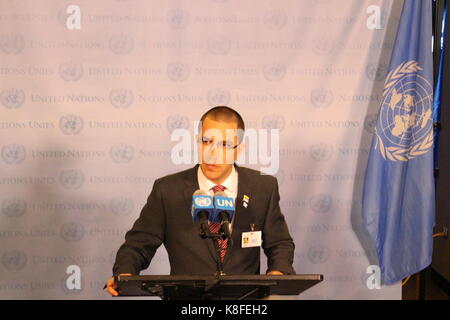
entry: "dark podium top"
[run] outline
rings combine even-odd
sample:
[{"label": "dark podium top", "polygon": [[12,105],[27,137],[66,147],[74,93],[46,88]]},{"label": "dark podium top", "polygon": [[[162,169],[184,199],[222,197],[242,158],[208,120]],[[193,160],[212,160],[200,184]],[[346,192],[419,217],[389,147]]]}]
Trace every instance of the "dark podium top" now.
[{"label": "dark podium top", "polygon": [[301,275],[239,275],[203,276],[161,275],[125,276],[119,276],[115,278],[118,285],[119,296],[158,296],[165,300],[178,299],[251,299],[258,299],[266,297],[270,295],[297,295],[323,280],[323,276],[319,274],[305,274]]}]

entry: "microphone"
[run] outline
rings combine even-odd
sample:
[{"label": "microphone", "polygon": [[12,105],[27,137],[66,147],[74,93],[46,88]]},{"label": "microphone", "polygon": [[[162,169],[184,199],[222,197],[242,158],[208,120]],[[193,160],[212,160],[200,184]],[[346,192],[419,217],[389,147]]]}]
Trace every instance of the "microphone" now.
[{"label": "microphone", "polygon": [[214,213],[213,198],[207,194],[207,192],[203,190],[198,190],[193,193],[192,199],[192,217],[194,222],[200,222],[200,236],[206,239],[209,233],[209,228],[208,221]]},{"label": "microphone", "polygon": [[235,210],[234,199],[229,197],[223,192],[217,192],[214,197],[214,213],[210,220],[214,222],[222,222],[222,229],[225,235],[225,238],[228,238],[231,247],[233,243],[231,236],[231,227],[230,223],[233,218]]}]

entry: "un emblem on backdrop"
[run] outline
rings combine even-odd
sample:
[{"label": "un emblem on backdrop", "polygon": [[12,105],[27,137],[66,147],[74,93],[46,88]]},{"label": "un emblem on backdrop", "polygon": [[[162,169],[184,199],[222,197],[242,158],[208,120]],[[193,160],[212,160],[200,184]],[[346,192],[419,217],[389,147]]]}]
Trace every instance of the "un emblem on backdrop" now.
[{"label": "un emblem on backdrop", "polygon": [[175,82],[181,82],[187,79],[190,73],[190,69],[188,64],[182,63],[172,63],[167,66],[167,75],[169,79]]},{"label": "un emblem on backdrop", "polygon": [[335,50],[336,45],[334,41],[329,39],[323,38],[316,38],[318,39],[314,39],[311,43],[311,48],[312,50],[315,54],[323,56],[323,55],[328,56],[332,54]]},{"label": "un emblem on backdrop", "polygon": [[2,263],[5,268],[10,271],[18,271],[22,269],[26,266],[27,262],[27,256],[24,252],[16,250],[12,250],[14,251],[9,251],[4,253],[2,256]]},{"label": "un emblem on backdrop", "polygon": [[331,209],[332,205],[332,199],[331,195],[327,194],[318,194],[320,195],[312,196],[310,199],[309,204],[312,211],[316,213],[329,213]]},{"label": "un emblem on backdrop", "polygon": [[375,131],[377,120],[378,115],[376,114],[370,114],[366,116],[364,122],[364,127],[367,132],[371,134],[373,134]]},{"label": "un emblem on backdrop", "polygon": [[273,64],[268,64],[264,65],[263,70],[263,74],[266,80],[273,82],[282,80],[286,74],[287,70],[286,66],[285,64],[277,63],[271,63]]},{"label": "un emblem on backdrop", "polygon": [[134,155],[134,150],[133,146],[125,144],[120,144],[116,145],[113,145],[110,149],[110,156],[114,163],[127,163],[131,161],[133,159]]},{"label": "un emblem on backdrop", "polygon": [[59,123],[60,130],[61,130],[63,134],[68,135],[75,135],[79,133],[80,133],[84,126],[84,122],[82,117],[76,115],[70,114],[61,117]]},{"label": "un emblem on backdrop", "polygon": [[13,144],[9,144],[11,145],[6,145],[2,147],[1,151],[1,155],[4,162],[8,164],[15,165],[20,164],[25,160],[26,156],[26,150],[24,146],[23,145]]},{"label": "un emblem on backdrop", "polygon": [[85,286],[84,277],[81,277],[81,287],[80,289],[76,288],[68,288],[68,287],[67,283],[68,279],[71,275],[66,275],[68,276],[63,277],[60,284],[61,284],[61,288],[65,295],[75,295],[80,294]]},{"label": "un emblem on backdrop", "polygon": [[228,54],[231,48],[231,40],[225,36],[215,36],[217,37],[212,37],[208,39],[207,43],[209,52],[214,55],[224,55]]},{"label": "un emblem on backdrop", "polygon": [[134,41],[132,37],[127,35],[115,35],[110,37],[109,43],[109,47],[110,49],[114,54],[123,55],[129,54],[134,48]]},{"label": "un emblem on backdrop", "polygon": [[381,81],[385,79],[389,69],[389,66],[386,64],[377,64],[369,63],[366,67],[366,74],[368,79],[374,81]]},{"label": "un emblem on backdrop", "polygon": [[67,10],[67,6],[62,7],[64,8],[59,9],[57,13],[56,14],[56,19],[59,24],[65,28],[67,28],[66,23],[67,23],[67,19],[69,15],[66,11]]},{"label": "un emblem on backdrop", "polygon": [[71,222],[70,223],[66,223],[61,226],[60,230],[60,234],[61,238],[67,242],[76,242],[81,240],[85,234],[85,229],[83,225],[79,223]]},{"label": "un emblem on backdrop", "polygon": [[127,89],[121,88],[117,88],[119,89],[112,89],[109,96],[110,102],[115,108],[127,108],[133,104],[134,100],[134,95],[132,91]]},{"label": "un emblem on backdrop", "polygon": [[59,74],[62,79],[66,81],[76,81],[80,79],[83,75],[84,71],[83,66],[80,62],[72,61],[68,61],[70,62],[64,62],[59,65]]},{"label": "un emblem on backdrop", "polygon": [[282,10],[272,10],[265,13],[263,20],[264,25],[270,29],[280,30],[281,29],[286,25],[288,19],[287,18],[286,13]]},{"label": "un emblem on backdrop", "polygon": [[188,129],[189,127],[189,121],[188,117],[177,114],[176,115],[172,115],[167,118],[166,122],[166,126],[167,130],[171,133],[176,129]]},{"label": "un emblem on backdrop", "polygon": [[387,77],[383,95],[382,105],[380,110],[378,123],[376,127],[376,140],[375,149],[379,148],[380,153],[385,160],[398,161],[406,161],[425,154],[433,145],[433,88],[429,82],[422,76],[419,73],[422,69],[417,61],[409,61],[399,65],[395,70],[391,71]]},{"label": "un emblem on backdrop", "polygon": [[279,129],[280,133],[285,127],[285,119],[283,115],[277,114],[273,114],[271,115],[267,115],[263,117],[262,122],[262,128],[268,130],[275,129]]},{"label": "un emblem on backdrop", "polygon": [[224,89],[220,88],[216,88],[208,91],[207,96],[207,100],[210,105],[220,106],[223,105],[228,105],[231,99],[231,95],[229,90]]},{"label": "un emblem on backdrop", "polygon": [[319,143],[310,146],[310,154],[311,158],[318,162],[327,161],[332,157],[333,153],[333,147],[331,144],[323,143]]},{"label": "un emblem on backdrop", "polygon": [[25,42],[23,36],[21,35],[1,35],[0,38],[0,48],[4,53],[9,54],[17,54],[22,52],[25,46]]},{"label": "un emblem on backdrop", "polygon": [[317,88],[311,91],[310,99],[313,106],[319,109],[320,108],[328,108],[332,104],[334,100],[334,96],[332,91],[330,89],[322,88]]},{"label": "un emblem on backdrop", "polygon": [[174,29],[178,30],[180,29],[184,29],[187,25],[189,21],[189,14],[185,11],[181,9],[174,9],[169,11],[166,17],[166,20],[169,26]]},{"label": "un emblem on backdrop", "polygon": [[19,108],[24,104],[25,100],[25,94],[23,90],[14,88],[10,88],[8,89],[4,89],[0,94],[0,100],[3,106],[7,108],[8,109],[14,109]]},{"label": "un emblem on backdrop", "polygon": [[26,212],[27,206],[26,202],[24,199],[18,198],[9,198],[3,200],[1,206],[2,213],[9,217],[18,217],[22,216]]},{"label": "un emblem on backdrop", "polygon": [[320,245],[316,245],[312,246],[308,249],[307,256],[310,262],[314,264],[318,264],[327,262],[330,256],[330,249],[324,246]]},{"label": "un emblem on backdrop", "polygon": [[81,188],[81,187],[84,183],[84,175],[81,171],[77,170],[65,170],[60,173],[59,180],[61,185],[66,189],[73,190]]},{"label": "un emblem on backdrop", "polygon": [[134,209],[134,203],[132,199],[123,197],[119,197],[111,199],[110,204],[110,209],[112,213],[118,216],[127,216],[131,215]]}]

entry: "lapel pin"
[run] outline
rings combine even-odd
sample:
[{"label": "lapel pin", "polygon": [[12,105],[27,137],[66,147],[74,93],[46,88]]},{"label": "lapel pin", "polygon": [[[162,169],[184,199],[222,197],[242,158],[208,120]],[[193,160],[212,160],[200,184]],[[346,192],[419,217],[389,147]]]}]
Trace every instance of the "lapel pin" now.
[{"label": "lapel pin", "polygon": [[249,201],[250,198],[246,195],[244,195],[243,198],[243,205],[246,209],[248,207]]}]

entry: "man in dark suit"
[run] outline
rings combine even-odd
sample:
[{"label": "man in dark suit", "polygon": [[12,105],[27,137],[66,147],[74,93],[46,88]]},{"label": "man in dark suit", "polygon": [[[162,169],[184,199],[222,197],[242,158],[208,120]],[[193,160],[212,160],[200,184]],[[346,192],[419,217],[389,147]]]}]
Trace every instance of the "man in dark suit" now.
[{"label": "man in dark suit", "polygon": [[[118,250],[113,270],[113,275],[136,275],[148,267],[158,247],[163,243],[167,251],[171,268],[171,275],[211,275],[216,272],[217,260],[221,259],[225,274],[260,274],[260,245],[268,259],[268,268],[266,273],[271,275],[294,274],[293,264],[294,244],[283,215],[280,210],[278,184],[275,177],[262,174],[258,171],[234,165],[243,147],[244,122],[236,111],[227,107],[215,107],[204,114],[200,121],[199,137],[200,163],[193,168],[157,179],[140,216],[125,237],[125,242]],[[222,191],[235,199],[236,211],[231,224],[233,245],[229,246],[228,239],[219,241],[220,256],[218,256],[213,241],[199,237],[199,223],[193,223],[191,214],[192,196],[197,189],[203,189],[211,195],[218,191]],[[107,281],[107,291],[113,295],[118,295],[113,277]],[[215,227],[210,223],[210,229]]]}]

